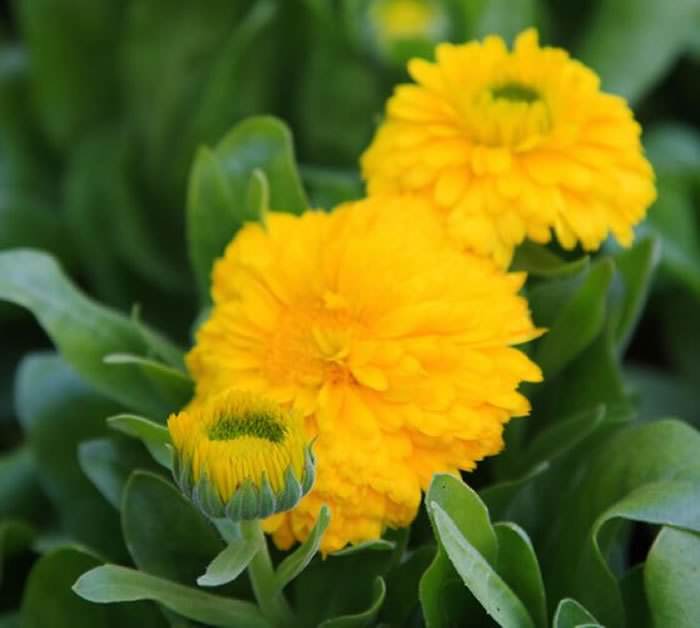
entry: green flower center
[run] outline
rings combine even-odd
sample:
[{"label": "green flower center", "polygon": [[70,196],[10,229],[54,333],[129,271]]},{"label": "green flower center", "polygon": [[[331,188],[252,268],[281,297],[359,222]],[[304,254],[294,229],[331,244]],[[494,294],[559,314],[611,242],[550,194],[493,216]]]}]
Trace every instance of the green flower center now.
[{"label": "green flower center", "polygon": [[530,104],[540,100],[540,95],[536,90],[526,85],[518,83],[507,83],[491,89],[492,98],[507,100],[513,102],[521,102]]},{"label": "green flower center", "polygon": [[262,439],[274,443],[282,442],[287,432],[287,428],[278,422],[271,416],[263,414],[253,414],[242,418],[234,417],[223,417],[207,431],[210,440],[219,441],[234,440],[243,437],[252,437]]}]

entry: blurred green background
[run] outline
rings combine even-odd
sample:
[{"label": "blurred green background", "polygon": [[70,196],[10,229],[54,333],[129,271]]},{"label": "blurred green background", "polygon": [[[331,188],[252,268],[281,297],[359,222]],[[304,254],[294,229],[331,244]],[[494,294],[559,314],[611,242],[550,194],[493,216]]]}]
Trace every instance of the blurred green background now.
[{"label": "blurred green background", "polygon": [[[405,60],[416,55],[429,57],[436,41],[459,42],[497,32],[509,40],[524,27],[537,26],[544,43],[562,46],[599,72],[605,89],[627,97],[644,129],[643,141],[657,174],[659,198],[639,232],[659,237],[662,256],[644,315],[627,349],[623,370],[625,392],[639,403],[642,420],[677,414],[700,426],[700,210],[700,0],[424,0],[417,19],[387,17],[405,0],[114,0],[19,0],[2,5],[0,32],[0,248],[37,247],[54,254],[74,280],[96,299],[129,313],[136,304],[140,316],[187,347],[197,310],[196,285],[187,258],[185,223],[189,171],[199,145],[214,145],[236,122],[251,114],[269,113],[284,119],[292,130],[301,175],[313,205],[328,208],[339,201],[363,195],[356,160],[369,141],[394,85],[406,79]],[[15,374],[23,354],[51,345],[32,318],[17,307],[1,304],[2,350],[0,354],[0,516],[40,522],[54,516],[46,498],[86,482],[71,452],[52,452],[53,435],[43,434],[38,446],[58,469],[71,469],[53,485],[39,484],[24,439],[40,421],[42,400],[37,398],[22,431],[14,404]],[[74,391],[87,412],[101,418],[118,410],[103,399],[89,394],[70,370],[54,386]],[[20,554],[11,579],[0,594],[0,610],[14,607],[32,557]],[[40,357],[24,363],[16,384],[26,401],[52,358]],[[73,443],[103,433],[95,422],[78,426]],[[7,547],[23,548],[21,527],[0,534]],[[84,526],[79,512],[66,512],[67,528]],[[117,558],[125,554],[124,546],[105,548]]]}]

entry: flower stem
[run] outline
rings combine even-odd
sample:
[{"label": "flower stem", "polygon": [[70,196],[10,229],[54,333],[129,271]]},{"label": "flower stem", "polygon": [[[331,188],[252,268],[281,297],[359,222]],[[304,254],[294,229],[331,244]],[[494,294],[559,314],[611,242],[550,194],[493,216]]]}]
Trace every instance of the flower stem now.
[{"label": "flower stem", "polygon": [[291,628],[298,625],[295,619],[291,609],[282,592],[277,586],[274,571],[270,557],[266,540],[258,520],[241,521],[241,533],[245,539],[259,544],[260,548],[248,566],[248,571],[254,593],[263,614],[276,626],[287,628]]}]

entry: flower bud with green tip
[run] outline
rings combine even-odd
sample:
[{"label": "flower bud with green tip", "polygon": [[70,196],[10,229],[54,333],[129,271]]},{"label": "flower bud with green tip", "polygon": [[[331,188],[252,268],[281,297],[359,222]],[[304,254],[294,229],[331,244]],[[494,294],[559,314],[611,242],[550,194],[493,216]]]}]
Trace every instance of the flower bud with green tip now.
[{"label": "flower bud with green tip", "polygon": [[235,522],[266,518],[270,515],[292,509],[312,487],[315,475],[315,467],[311,444],[306,437],[302,417],[260,395],[231,389],[203,401],[196,401],[179,413],[169,417],[168,426],[175,449],[173,473],[180,488],[204,514],[213,519],[225,518]]}]

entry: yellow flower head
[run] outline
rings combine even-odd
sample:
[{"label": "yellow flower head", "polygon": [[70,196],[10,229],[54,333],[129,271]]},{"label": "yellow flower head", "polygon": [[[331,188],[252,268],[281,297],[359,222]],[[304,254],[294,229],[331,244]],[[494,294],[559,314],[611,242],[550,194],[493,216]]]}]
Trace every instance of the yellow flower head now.
[{"label": "yellow flower head", "polygon": [[501,451],[503,426],[512,416],[528,414],[529,402],[515,390],[521,381],[540,381],[540,370],[522,353],[511,346],[537,337],[525,300],[517,294],[525,278],[523,274],[506,274],[486,259],[464,254],[446,244],[445,230],[425,201],[412,198],[374,198],[342,206],[330,214],[310,211],[301,216],[270,212],[265,225],[249,224],[241,230],[213,269],[213,312],[198,332],[196,345],[187,359],[201,397],[231,385],[262,393],[299,411],[306,419],[307,437],[315,437],[316,485],[292,512],[265,522],[280,548],[306,538],[323,503],[329,504],[333,515],[321,549],[334,552],[348,543],[380,537],[385,526],[407,526],[416,515],[422,492],[435,472],[474,468],[476,461]]},{"label": "yellow flower head", "polygon": [[502,267],[509,263],[514,248],[527,237],[541,243],[548,242],[552,228],[563,247],[572,249],[579,240],[585,250],[596,250],[610,232],[625,246],[632,242],[634,225],[641,220],[656,196],[651,166],[642,154],[639,126],[623,98],[601,92],[598,77],[584,65],[570,58],[564,50],[539,46],[536,32],[531,29],[518,36],[512,53],[498,36],[462,45],[442,44],[437,47],[435,64],[414,58],[407,68],[417,84],[399,86],[387,105],[386,119],[361,161],[370,194],[411,193],[428,198],[445,220],[452,239],[462,248],[492,256]]},{"label": "yellow flower head", "polygon": [[436,30],[441,30],[441,15],[434,1],[428,0],[375,0],[370,9],[370,17],[373,25],[382,39],[393,40],[428,36]]},{"label": "yellow flower head", "polygon": [[261,395],[229,389],[201,401],[196,401],[180,413],[169,418],[168,426],[175,449],[174,475],[181,489],[209,516],[216,518],[225,516],[234,521],[262,518],[292,508],[310,489],[314,479],[314,464],[301,417],[298,413],[283,408]]}]

